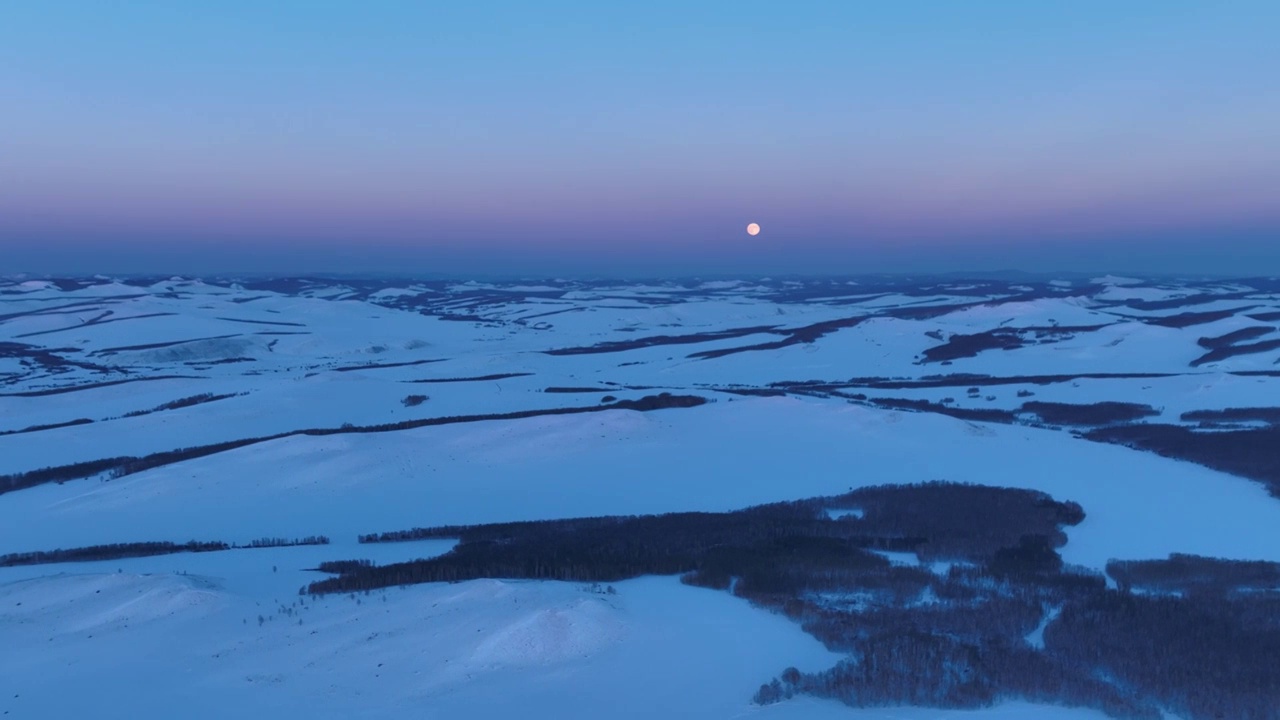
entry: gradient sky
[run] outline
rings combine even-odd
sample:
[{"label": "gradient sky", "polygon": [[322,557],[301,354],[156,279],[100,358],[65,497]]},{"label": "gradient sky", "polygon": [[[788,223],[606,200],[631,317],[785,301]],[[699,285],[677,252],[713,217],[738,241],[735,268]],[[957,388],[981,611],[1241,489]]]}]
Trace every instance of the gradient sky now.
[{"label": "gradient sky", "polygon": [[[1280,273],[1280,2],[1157,0],[814,2],[491,2],[267,2],[120,2],[43,0],[0,5],[0,272],[439,272],[469,274],[604,274],[983,270]],[[755,239],[744,232],[751,220],[765,228]]]}]

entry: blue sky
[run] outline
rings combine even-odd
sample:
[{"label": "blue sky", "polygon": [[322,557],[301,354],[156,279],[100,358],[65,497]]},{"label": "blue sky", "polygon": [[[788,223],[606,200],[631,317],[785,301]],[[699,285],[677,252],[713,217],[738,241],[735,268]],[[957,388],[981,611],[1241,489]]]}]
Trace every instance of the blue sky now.
[{"label": "blue sky", "polygon": [[[957,271],[990,269],[1280,273],[1280,45],[1280,5],[1270,2],[703,2],[604,3],[50,2],[0,8],[0,272],[424,271],[466,274]],[[743,231],[752,220],[765,228],[755,239]]]}]

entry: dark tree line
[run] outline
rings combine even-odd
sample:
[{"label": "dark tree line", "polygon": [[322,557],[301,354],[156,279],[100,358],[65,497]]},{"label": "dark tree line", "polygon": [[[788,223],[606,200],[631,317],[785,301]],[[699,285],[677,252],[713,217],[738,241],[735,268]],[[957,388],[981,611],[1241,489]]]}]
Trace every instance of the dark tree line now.
[{"label": "dark tree line", "polygon": [[[363,543],[457,537],[459,544],[444,556],[378,567],[364,560],[327,563],[320,568],[335,575],[302,589],[314,593],[352,592],[396,585],[493,577],[609,582],[645,574],[679,575],[685,583],[727,591],[789,617],[847,660],[825,671],[805,674],[791,668],[760,688],[755,700],[765,704],[801,693],[832,698],[861,707],[902,705],[977,708],[1012,699],[1094,708],[1118,718],[1157,720],[1165,707],[1190,720],[1280,718],[1280,684],[1276,683],[1273,659],[1280,656],[1280,595],[1272,591],[1278,565],[1175,556],[1166,560],[1113,562],[1107,567],[1122,589],[1110,591],[1102,574],[1064,565],[1057,550],[1067,541],[1062,529],[1085,519],[1081,506],[1032,491],[930,482],[924,485],[871,487],[838,496],[759,506],[731,513],[687,513],[423,528],[362,536]],[[944,575],[920,566],[894,564],[876,551],[910,551],[923,561],[955,561]],[[1136,596],[1130,589],[1177,591],[1180,596]],[[1044,644],[1034,645],[1026,639],[1038,630]]]},{"label": "dark tree line", "polygon": [[1141,322],[1151,325],[1180,329],[1197,325],[1215,322],[1235,316],[1237,310],[1233,309],[1216,311],[1186,312],[1165,316],[1142,316],[1135,318]]},{"label": "dark tree line", "polygon": [[411,361],[380,363],[367,363],[331,368],[335,372],[348,372],[364,370],[381,369],[415,366],[440,362],[445,359],[424,359]]},{"label": "dark tree line", "polygon": [[316,571],[333,574],[338,574],[350,572],[365,568],[373,567],[373,561],[366,559],[359,559],[355,560],[329,561],[321,562],[316,569]]},{"label": "dark tree line", "polygon": [[[1117,302],[1120,306],[1147,311],[1153,311],[1173,309],[1207,304],[1229,299],[1234,300],[1246,299],[1272,284],[1264,281],[1257,290],[1248,290],[1232,292],[1222,292],[1217,290],[1209,292],[1198,292],[1194,294],[1155,299],[1136,299],[1132,298]],[[1236,308],[1223,311],[1233,315],[1239,312],[1256,308],[1256,305],[1243,308]]]},{"label": "dark tree line", "polygon": [[92,561],[142,557],[187,552],[206,552],[228,550],[233,546],[223,542],[202,542],[193,540],[185,543],[161,542],[144,542],[108,544],[56,550],[9,554],[0,556],[0,566],[7,567],[12,566]]},{"label": "dark tree line", "polygon": [[1045,424],[1064,426],[1100,426],[1134,422],[1160,414],[1159,410],[1145,404],[1125,402],[1106,401],[1089,404],[1080,404],[1031,401],[1021,405],[1021,412],[1034,414]]},{"label": "dark tree line", "polygon": [[1187,595],[1191,594],[1221,596],[1233,593],[1280,590],[1280,562],[1228,560],[1181,554],[1174,554],[1164,560],[1112,561],[1107,564],[1106,571],[1122,590],[1137,590],[1148,593]]},{"label": "dark tree line", "polygon": [[971,334],[953,334],[943,344],[926,349],[922,355],[924,363],[949,361],[976,356],[982,352],[995,349],[1008,350],[1020,348],[1029,345],[1056,342],[1071,338],[1077,334],[1097,331],[1107,325],[1079,326],[1064,326],[1051,325],[1018,328],[1002,327]]},{"label": "dark tree line", "polygon": [[942,403],[921,399],[897,398],[868,398],[862,394],[849,396],[834,391],[837,396],[865,402],[884,409],[903,410],[918,412],[932,412],[971,421],[1011,424],[1018,418],[1014,412],[997,408],[971,408],[957,407]]},{"label": "dark tree line", "polygon": [[[1055,549],[1066,542],[1060,526],[1077,524],[1085,517],[1079,504],[1059,502],[1038,491],[945,483],[928,483],[920,485],[867,487],[839,496],[766,505],[728,513],[686,513],[423,528],[359,536],[362,543],[454,538],[461,540],[455,550],[436,558],[389,565],[316,584],[315,592],[338,592],[404,584],[500,576],[576,580],[614,580],[645,574],[672,574],[706,569],[712,575],[727,562],[743,562],[775,552],[791,553],[798,561],[819,558],[818,550],[834,554],[837,567],[846,568],[854,559],[877,566],[888,564],[869,550],[912,551],[925,560],[949,559],[982,562],[995,559],[1000,550],[1017,551],[1027,542],[1043,544],[1056,559]],[[832,519],[828,511],[858,507],[862,515]],[[759,562],[770,573],[774,562]],[[358,587],[339,587],[346,582]]]},{"label": "dark tree line", "polygon": [[1280,349],[1280,339],[1272,339],[1246,344],[1236,344],[1217,347],[1190,362],[1191,367],[1195,367],[1213,362],[1217,362],[1241,355],[1254,354]]},{"label": "dark tree line", "polygon": [[409,380],[406,382],[415,383],[443,383],[468,382],[491,381],[532,375],[534,373],[522,372],[514,372],[510,373],[499,373],[467,377],[437,378],[419,379]]},{"label": "dark tree line", "polygon": [[1082,603],[1068,604],[1044,633],[1048,652],[1070,666],[1090,667],[1141,694],[1160,699],[1160,704],[1183,717],[1195,719],[1272,720],[1280,716],[1280,685],[1274,659],[1280,656],[1280,598],[1275,593],[1245,594],[1230,600],[1192,595],[1187,597],[1149,596],[1106,591]]},{"label": "dark tree line", "polygon": [[942,344],[926,349],[923,354],[923,362],[940,362],[972,357],[975,357],[983,351],[997,349],[1008,350],[1022,348],[1025,344],[1021,335],[1016,329],[1000,328],[971,334],[953,334]]},{"label": "dark tree line", "polygon": [[319,535],[313,535],[300,538],[291,539],[285,538],[262,538],[251,541],[248,545],[239,547],[259,548],[299,546],[308,545],[326,545],[330,544],[330,540],[327,536]]},{"label": "dark tree line", "polygon": [[[1081,435],[1088,440],[1112,443],[1192,462],[1224,472],[1262,482],[1274,496],[1280,497],[1280,416],[1275,408],[1248,408],[1187,412],[1182,419],[1199,421],[1203,426],[1199,429],[1170,424],[1135,422],[1136,417],[1158,414],[1154,409],[1140,404],[1104,402],[1091,405],[1027,402],[1022,411],[1033,411],[1046,422],[1052,422],[1041,413],[1067,424],[1090,428]],[[825,394],[890,409],[940,413],[961,419],[1011,424],[1019,421],[1018,413],[992,408],[961,408],[921,399],[871,398],[861,394],[849,395],[837,390],[828,390]],[[1223,427],[1229,421],[1263,421],[1272,425],[1264,428]],[[1233,374],[1245,376],[1274,374],[1270,371],[1241,371]]]},{"label": "dark tree line", "polygon": [[[1273,720],[1280,717],[1280,688],[1272,658],[1280,656],[1280,599],[1274,580],[1278,565],[1175,556],[1168,560],[1110,564],[1109,571],[1143,579],[1145,589],[1172,590],[1186,595],[1133,595],[1122,581],[1120,591],[1108,590],[1101,577],[1077,570],[1004,572],[988,567],[955,567],[932,587],[936,602],[845,607],[813,597],[794,601],[782,609],[832,649],[847,653],[850,659],[829,670],[805,675],[791,670],[761,688],[755,700],[766,703],[803,693],[838,699],[859,706],[914,704],[953,707],[979,707],[1012,698],[1101,709],[1112,717],[1157,720],[1163,707],[1191,720]],[[1043,630],[1044,649],[1034,648],[1022,640],[1051,606],[1060,612]]]},{"label": "dark tree line", "polygon": [[[965,420],[1014,424],[1025,418],[1019,416],[1033,415],[1036,421],[1047,425],[1092,427],[1130,423],[1161,414],[1159,410],[1145,404],[1107,401],[1090,404],[1059,403],[1034,401],[1026,402],[1016,411],[994,408],[970,408],[953,406],[946,401],[938,402],[922,399],[896,398],[868,398],[865,394],[848,395],[836,389],[825,394],[851,399],[887,409],[938,413]],[[980,394],[979,388],[975,386],[968,389],[968,397],[976,399]],[[1019,391],[1019,397],[1030,396],[1028,391]]]},{"label": "dark tree line", "polygon": [[1280,423],[1280,407],[1252,407],[1248,408],[1230,408],[1218,410],[1200,410],[1185,412],[1179,418],[1185,422],[1198,422],[1201,426],[1213,428],[1218,426],[1251,422],[1261,422],[1275,425]]},{"label": "dark tree line", "polygon": [[1037,375],[994,376],[969,373],[951,373],[945,374],[924,375],[916,378],[856,377],[838,383],[826,380],[784,381],[770,383],[769,387],[823,391],[838,389],[875,389],[886,390],[948,388],[972,386],[988,387],[1026,384],[1035,385],[1059,384],[1085,379],[1154,379],[1177,376],[1177,373],[1089,373]]},{"label": "dark tree line", "polygon": [[307,429],[160,452],[139,457],[123,456],[45,468],[19,473],[0,475],[0,494],[52,482],[61,482],[103,475],[116,478],[188,460],[207,456],[264,442],[296,436],[323,436],[339,434],[389,432],[423,427],[495,420],[521,419],[541,416],[579,414],[617,409],[645,412],[666,409],[695,407],[706,403],[707,399],[701,396],[679,395],[664,392],[633,400],[627,399],[601,405],[506,412],[475,415],[426,418],[366,426],[345,425],[338,428]]},{"label": "dark tree line", "polygon": [[1201,431],[1177,425],[1159,424],[1139,424],[1095,429],[1084,436],[1091,440],[1115,443],[1153,452],[1163,456],[1189,461],[1218,470],[1256,480],[1265,484],[1273,496],[1280,497],[1280,426],[1248,429]]},{"label": "dark tree line", "polygon": [[20,429],[12,430],[0,431],[0,435],[5,435],[18,434],[43,431],[92,423],[94,420],[87,418],[80,418],[72,420],[58,423],[43,424],[28,426]]},{"label": "dark tree line", "polygon": [[660,346],[694,344],[741,338],[756,335],[783,336],[778,340],[742,346],[692,352],[687,356],[691,359],[712,359],[743,352],[779,349],[797,344],[811,343],[824,336],[841,329],[852,327],[869,319],[871,315],[859,315],[851,317],[827,320],[796,328],[787,328],[776,325],[764,325],[688,334],[652,336],[622,341],[608,341],[589,346],[562,348],[544,351],[547,355],[569,355],[611,353]]},{"label": "dark tree line", "polygon": [[179,409],[230,398],[237,397],[237,393],[218,394],[208,393],[202,393],[168,402],[146,410],[141,410],[125,413],[122,417],[128,418],[142,416],[157,412]]},{"label": "dark tree line", "polygon": [[199,376],[177,375],[156,375],[117,380],[84,383],[76,385],[24,391],[0,393],[0,397],[43,397],[114,386],[125,384],[166,380],[173,379],[193,379],[197,380],[206,379]]},{"label": "dark tree line", "polygon": [[1226,333],[1220,336],[1200,337],[1196,343],[1207,350],[1212,350],[1229,347],[1243,341],[1255,339],[1266,335],[1276,330],[1274,326],[1251,326]]},{"label": "dark tree line", "polygon": [[153,541],[106,544],[71,548],[0,555],[0,567],[13,566],[109,560],[191,552],[211,552],[238,549],[248,549],[310,545],[328,545],[329,537],[318,535],[294,539],[276,538],[265,538],[254,540],[244,546],[220,541],[189,541],[183,544],[165,541]]},{"label": "dark tree line", "polygon": [[543,351],[546,355],[561,356],[622,352],[658,346],[692,344],[732,339],[763,333],[770,333],[776,329],[777,325],[768,325],[677,335],[668,335],[652,336],[628,340],[600,342],[594,345],[563,348]]},{"label": "dark tree line", "polygon": [[1113,717],[1137,720],[1160,720],[1163,716],[1154,704],[1134,697],[1108,682],[1075,671],[1047,655],[1019,643],[990,637],[977,642],[907,627],[896,631],[879,633],[858,641],[850,658],[823,672],[803,674],[791,667],[776,679],[762,686],[753,699],[760,704],[768,704],[802,694],[835,699],[856,707],[917,706],[978,709],[1009,699],[1099,709]]},{"label": "dark tree line", "polygon": [[869,314],[823,321],[796,328],[780,328],[770,333],[785,336],[779,340],[736,347],[707,350],[691,353],[687,356],[691,359],[713,359],[743,352],[764,351],[771,351],[795,345],[812,343],[824,336],[839,330],[853,327],[869,319]]}]

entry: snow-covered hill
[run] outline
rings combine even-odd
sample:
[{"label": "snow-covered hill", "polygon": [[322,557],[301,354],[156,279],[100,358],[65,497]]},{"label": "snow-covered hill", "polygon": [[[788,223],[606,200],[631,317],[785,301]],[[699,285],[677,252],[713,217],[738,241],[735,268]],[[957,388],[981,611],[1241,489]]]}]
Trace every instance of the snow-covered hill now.
[{"label": "snow-covered hill", "polygon": [[[1070,563],[1101,570],[1109,558],[1142,559],[1181,553],[1280,561],[1280,504],[1259,481],[1077,435],[1090,428],[1035,415],[1027,403],[1082,405],[1114,401],[1151,407],[1140,422],[1203,429],[1191,412],[1280,406],[1280,281],[1176,282],[1105,278],[1028,283],[860,278],[854,280],[618,283],[560,281],[514,284],[403,281],[190,279],[0,280],[0,477],[62,467],[57,478],[0,486],[0,554],[144,541],[226,541],[325,534],[332,543],[0,568],[0,708],[11,717],[264,717],[283,713],[325,717],[422,717],[1101,718],[1097,712],[1009,704],[978,712],[852,708],[802,697],[764,708],[750,704],[752,692],[784,667],[818,671],[839,658],[791,622],[726,593],[684,586],[671,577],[626,580],[609,593],[571,583],[483,580],[312,599],[297,595],[321,561],[367,558],[379,564],[445,553],[450,542],[358,545],[356,534],[412,527],[694,510],[722,511],[881,484],[947,480],[1039,489],[1086,508],[1061,554]],[[705,397],[707,404],[645,412],[612,404],[662,394]],[[153,462],[139,472],[113,460],[234,442],[234,446]]]}]

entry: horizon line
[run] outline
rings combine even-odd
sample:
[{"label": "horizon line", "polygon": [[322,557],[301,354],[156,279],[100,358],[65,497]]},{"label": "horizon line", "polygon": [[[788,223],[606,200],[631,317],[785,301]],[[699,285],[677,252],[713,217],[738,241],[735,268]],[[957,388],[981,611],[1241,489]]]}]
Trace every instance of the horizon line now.
[{"label": "horizon line", "polygon": [[702,272],[659,274],[617,274],[574,271],[562,273],[471,273],[449,272],[359,271],[306,271],[296,272],[261,270],[225,271],[202,273],[155,271],[99,272],[42,272],[24,271],[0,274],[0,280],[87,280],[91,279],[122,280],[153,279],[159,281],[176,279],[189,280],[282,279],[447,281],[565,281],[624,282],[700,280],[825,280],[871,278],[907,278],[1000,279],[1018,277],[1029,279],[1092,279],[1109,277],[1145,280],[1200,279],[1227,280],[1280,279],[1280,273],[1257,273],[1249,274],[1210,272],[1137,271],[1116,269],[1046,271],[1007,268],[996,270],[901,271],[897,270],[874,272]]}]

